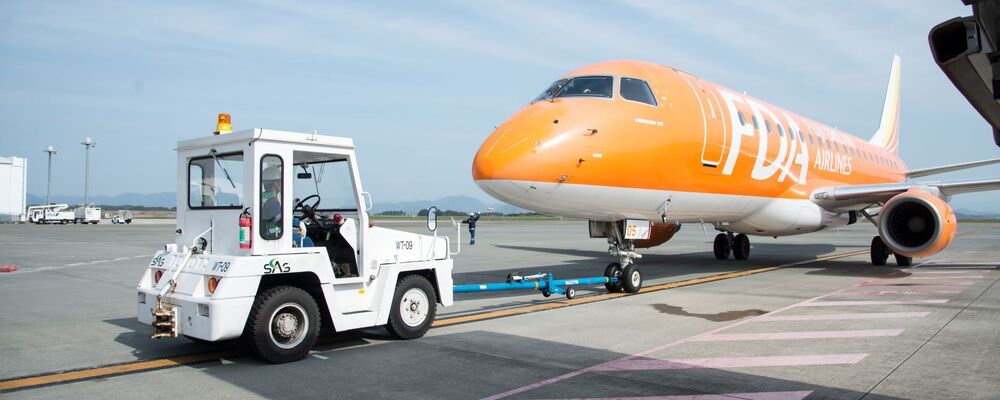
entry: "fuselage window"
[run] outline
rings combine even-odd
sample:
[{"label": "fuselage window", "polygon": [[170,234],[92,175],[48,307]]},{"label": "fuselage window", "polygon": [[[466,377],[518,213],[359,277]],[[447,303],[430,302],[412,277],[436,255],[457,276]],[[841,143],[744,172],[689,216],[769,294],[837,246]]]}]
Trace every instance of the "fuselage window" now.
[{"label": "fuselage window", "polygon": [[756,115],[752,115],[753,127],[754,125],[755,129],[760,130],[760,128],[758,120],[756,117]]},{"label": "fuselage window", "polygon": [[744,115],[741,111],[738,111],[737,113],[740,124],[745,126],[746,125],[746,121]]},{"label": "fuselage window", "polygon": [[765,120],[765,123],[766,131],[768,134],[772,133],[772,128],[769,120]]},{"label": "fuselage window", "polygon": [[646,81],[639,79],[622,77],[620,85],[620,94],[624,99],[643,103],[654,106],[658,105],[657,104],[654,94]]},{"label": "fuselage window", "polygon": [[571,78],[557,91],[554,97],[596,97],[611,98],[613,91],[613,78],[610,76],[584,76]]},{"label": "fuselage window", "polygon": [[782,126],[778,124],[775,125],[777,125],[778,135],[783,137],[784,135],[784,131]]}]

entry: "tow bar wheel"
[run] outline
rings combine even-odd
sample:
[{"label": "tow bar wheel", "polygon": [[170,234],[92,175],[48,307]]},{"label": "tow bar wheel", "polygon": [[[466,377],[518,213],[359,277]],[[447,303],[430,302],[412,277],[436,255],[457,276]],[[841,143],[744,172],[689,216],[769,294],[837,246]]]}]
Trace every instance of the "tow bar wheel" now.
[{"label": "tow bar wheel", "polygon": [[[611,293],[619,292],[623,290],[622,275],[622,269],[620,263],[612,263],[607,266],[604,274],[608,281],[605,285],[606,289]],[[611,278],[618,278],[617,282],[613,283],[611,282]]]},{"label": "tow bar wheel", "polygon": [[433,287],[427,279],[419,275],[409,275],[399,280],[397,284],[393,300],[391,313],[386,327],[391,334],[400,339],[415,339],[423,336],[430,327],[436,314],[436,293]]},{"label": "tow bar wheel", "polygon": [[313,297],[300,288],[288,286],[279,286],[266,290],[258,295],[251,310],[244,333],[241,339],[246,347],[254,354],[271,363],[285,363],[300,360],[305,357],[316,342],[319,329],[319,309]]}]

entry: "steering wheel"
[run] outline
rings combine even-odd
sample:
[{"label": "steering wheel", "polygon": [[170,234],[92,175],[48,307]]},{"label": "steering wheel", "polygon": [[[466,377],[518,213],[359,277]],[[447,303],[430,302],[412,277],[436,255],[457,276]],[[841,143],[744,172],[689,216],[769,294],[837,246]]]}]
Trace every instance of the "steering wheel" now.
[{"label": "steering wheel", "polygon": [[[306,197],[297,202],[293,208],[293,212],[301,210],[304,216],[309,218],[315,221],[316,217],[315,211],[321,201],[319,194],[315,194]],[[314,198],[316,198],[312,205],[306,204],[307,201]]]}]

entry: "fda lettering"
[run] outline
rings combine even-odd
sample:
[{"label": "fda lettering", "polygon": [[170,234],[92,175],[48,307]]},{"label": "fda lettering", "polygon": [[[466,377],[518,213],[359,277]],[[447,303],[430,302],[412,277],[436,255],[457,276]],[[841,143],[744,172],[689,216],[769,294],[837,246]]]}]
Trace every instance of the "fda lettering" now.
[{"label": "fda lettering", "polygon": [[396,241],[396,249],[399,250],[412,250],[413,248],[413,242],[411,241]]},{"label": "fda lettering", "polygon": [[290,272],[290,268],[287,263],[280,263],[277,259],[273,259],[264,265],[265,274],[280,273],[285,273]]}]

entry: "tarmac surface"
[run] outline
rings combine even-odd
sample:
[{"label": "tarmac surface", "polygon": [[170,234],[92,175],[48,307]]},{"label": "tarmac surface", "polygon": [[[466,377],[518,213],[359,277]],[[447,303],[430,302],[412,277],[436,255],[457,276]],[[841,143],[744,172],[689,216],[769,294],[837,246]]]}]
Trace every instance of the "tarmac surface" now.
[{"label": "tarmac surface", "polygon": [[[633,398],[683,400],[730,399],[1000,399],[1000,224],[960,223],[959,236],[946,251],[926,259],[917,259],[911,268],[870,266],[867,250],[875,228],[863,223],[832,231],[778,239],[753,237],[750,261],[715,260],[711,252],[713,233],[691,224],[665,245],[644,251],[640,263],[648,291],[630,296],[611,296],[601,287],[579,287],[576,301],[554,296],[547,299],[534,291],[457,294],[455,305],[439,311],[438,321],[479,320],[436,327],[414,342],[393,340],[381,327],[326,337],[307,360],[274,366],[238,352],[231,343],[203,344],[184,338],[150,341],[151,328],[135,321],[135,285],[153,252],[174,237],[172,224],[101,225],[92,226],[0,225],[0,265],[16,265],[18,271],[0,274],[0,387],[26,377],[46,378],[67,370],[81,375],[73,381],[2,389],[3,399],[67,398],[82,399],[152,398],[313,398],[502,399]],[[586,222],[481,222],[476,246],[464,246],[455,261],[455,284],[502,281],[508,272],[553,272],[557,278],[599,276],[611,260],[603,239],[588,239]],[[421,232],[422,222],[384,222],[381,226]],[[703,283],[667,284],[714,276]],[[129,371],[136,361],[153,367]],[[749,270],[756,273],[732,276],[723,274]]]}]

